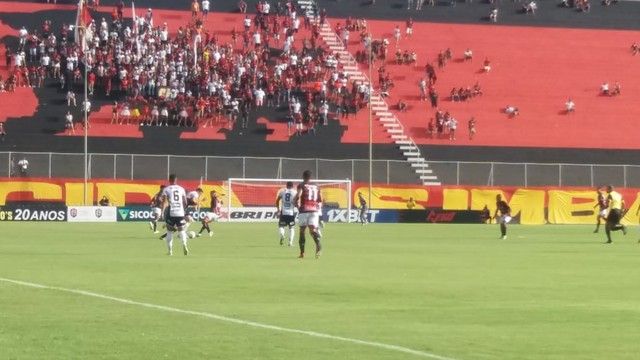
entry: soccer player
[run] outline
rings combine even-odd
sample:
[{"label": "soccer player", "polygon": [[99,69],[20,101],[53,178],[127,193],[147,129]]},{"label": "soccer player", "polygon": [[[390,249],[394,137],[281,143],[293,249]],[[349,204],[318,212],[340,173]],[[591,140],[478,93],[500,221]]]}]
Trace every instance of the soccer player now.
[{"label": "soccer player", "polygon": [[203,231],[206,230],[211,238],[213,236],[213,232],[210,228],[209,223],[218,220],[220,217],[220,208],[222,204],[221,200],[219,199],[217,194],[215,190],[210,191],[211,201],[211,211],[206,214],[201,221],[202,226],[197,236],[200,237]]},{"label": "soccer player", "polygon": [[598,234],[601,223],[601,219],[605,221],[606,223],[608,207],[608,202],[600,188],[596,188],[597,194],[597,204],[593,206],[595,207],[593,208],[599,208],[597,219],[597,223],[596,228],[593,232]]},{"label": "soccer player", "polygon": [[486,224],[490,224],[492,219],[487,205],[485,204],[484,208],[481,210],[480,217],[481,223]]},{"label": "soccer player", "polygon": [[368,222],[367,218],[367,214],[368,210],[367,203],[362,193],[360,192],[359,191],[358,196],[360,205],[359,210],[359,221],[360,221],[362,225],[364,225]]},{"label": "soccer player", "polygon": [[177,175],[171,174],[169,178],[170,185],[166,186],[162,193],[164,214],[167,228],[166,241],[169,256],[173,255],[173,234],[177,233],[183,245],[183,254],[187,256],[189,252],[187,244],[187,235],[185,230],[187,225],[185,218],[186,214],[187,198],[186,193],[183,187],[177,184]]},{"label": "soccer player", "polygon": [[187,211],[186,218],[188,223],[191,223],[193,218],[193,213],[199,212],[200,208],[200,202],[203,190],[199,187],[192,191],[187,194]]},{"label": "soccer player", "polygon": [[157,223],[161,218],[162,212],[163,198],[162,200],[163,191],[166,185],[160,185],[159,192],[154,195],[151,201],[150,205],[152,209],[152,219],[149,223],[151,229],[156,235],[158,232],[157,227]]},{"label": "soccer player", "polygon": [[296,206],[295,201],[297,192],[293,188],[293,182],[290,181],[286,183],[286,188],[281,189],[278,193],[275,204],[279,215],[279,223],[280,245],[284,245],[285,233],[285,227],[289,227],[289,239],[288,246],[292,246],[295,233],[294,227],[295,225],[295,210]]},{"label": "soccer player", "polygon": [[[494,215],[494,217],[499,224],[500,224],[501,236],[502,241],[507,239],[507,227],[506,225],[510,222],[512,218],[510,214],[511,210],[510,206],[508,205],[506,201],[502,200],[502,197],[499,193],[496,197],[496,209]],[[500,216],[497,215],[500,214]]]},{"label": "soccer player", "polygon": [[625,226],[619,223],[622,219],[625,205],[624,200],[621,194],[613,190],[613,186],[609,185],[606,189],[608,196],[607,195],[608,209],[608,214],[606,219],[605,228],[606,233],[607,237],[607,244],[612,243],[611,236],[611,231],[615,231],[622,230],[625,236],[627,231]]},{"label": "soccer player", "polygon": [[312,236],[316,245],[316,258],[320,257],[322,248],[320,240],[321,236],[318,230],[319,221],[318,212],[318,205],[322,202],[322,198],[319,189],[316,185],[311,183],[311,178],[312,174],[310,170],[303,171],[303,182],[298,185],[295,200],[299,210],[299,220],[300,230],[299,239],[300,253],[299,258],[304,258],[306,236],[304,235],[308,226],[310,235]]}]

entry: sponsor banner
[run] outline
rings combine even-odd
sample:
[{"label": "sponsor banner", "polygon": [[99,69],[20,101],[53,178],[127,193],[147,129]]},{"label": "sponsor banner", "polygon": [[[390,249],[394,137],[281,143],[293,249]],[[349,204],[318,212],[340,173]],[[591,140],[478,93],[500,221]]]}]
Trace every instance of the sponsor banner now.
[{"label": "sponsor banner", "polygon": [[67,218],[68,222],[117,222],[117,208],[110,206],[72,206],[67,208]]},{"label": "sponsor banner", "polygon": [[[153,219],[153,209],[147,206],[131,206],[127,207],[118,207],[116,215],[118,221],[149,221]],[[205,208],[195,212],[192,208],[187,210],[187,214],[191,216],[194,221],[200,221],[205,218],[210,211]],[[226,221],[227,219],[226,209],[221,209],[220,219],[217,221]],[[244,216],[253,216],[251,211],[250,214],[245,214],[241,211],[238,211],[234,216],[241,218]],[[245,208],[248,209],[268,209],[266,208]],[[243,210],[242,208],[237,210]]]},{"label": "sponsor banner", "polygon": [[[348,209],[323,209],[323,220],[329,222],[339,222],[343,223],[350,222],[354,223],[360,221],[360,210],[356,209],[346,210]],[[398,222],[398,211],[392,210],[385,210],[369,209],[366,214],[368,222],[375,223],[394,223]]]},{"label": "sponsor banner", "polygon": [[[399,222],[416,222],[439,223],[482,223],[481,215],[481,211],[457,210],[456,211],[437,209],[427,209],[425,210],[408,210],[400,211],[400,218]],[[418,221],[414,220],[421,219]]]},{"label": "sponsor banner", "polygon": [[[470,211],[466,210],[456,211],[452,211],[433,208],[434,209],[414,210],[399,210],[377,209],[369,209],[367,212],[367,218],[369,222],[374,223],[481,223],[480,211]],[[328,222],[350,222],[354,223],[360,221],[360,210],[352,208],[349,212],[345,209],[328,209],[324,211],[323,219]]]},{"label": "sponsor banner", "polygon": [[117,217],[117,221],[149,221],[153,218],[153,213],[151,208],[147,206],[133,206],[129,207],[118,207],[116,215]]},{"label": "sponsor banner", "polygon": [[[371,199],[369,207],[381,212],[367,214],[377,222],[422,222],[422,215],[404,211],[425,211],[424,216],[431,214],[428,222],[445,222],[453,215],[451,222],[477,222],[472,218],[462,221],[462,217],[473,217],[475,211],[479,211],[485,207],[493,214],[496,207],[496,195],[501,195],[511,208],[511,214],[522,224],[592,224],[596,222],[598,212],[596,208],[598,194],[593,188],[577,187],[449,186],[427,186],[400,184],[377,184],[369,190],[368,184],[353,182],[350,195],[344,187],[325,187],[321,189],[325,204],[334,206],[325,211],[325,216],[341,221],[357,218],[357,210],[335,210],[348,208],[349,197],[352,204],[358,204],[358,193],[362,193],[366,199]],[[0,206],[14,203],[34,205],[42,202],[53,203],[63,203],[68,206],[82,205],[84,198],[84,185],[76,179],[31,179],[0,178]],[[94,203],[105,196],[127,214],[118,214],[118,221],[137,221],[148,220],[152,214],[148,204],[163,180],[154,181],[106,180],[95,179],[89,182],[88,194]],[[202,200],[203,205],[208,204],[207,195],[214,190],[220,194],[225,204],[230,203],[234,212],[230,214],[233,221],[265,221],[271,217],[262,212],[265,208],[272,209],[276,191],[252,191],[250,186],[246,184],[227,194],[228,189],[223,182],[210,182],[202,183],[185,181],[181,183],[186,189],[203,188],[205,194]],[[637,224],[636,212],[640,209],[640,188],[618,188],[624,199],[628,210],[622,220],[625,225]],[[194,218],[201,218],[200,214],[194,214]],[[253,208],[243,206],[250,203]]]},{"label": "sponsor banner", "polygon": [[10,204],[0,207],[0,221],[67,221],[67,208],[62,204],[32,203],[28,204]]},{"label": "sponsor banner", "polygon": [[228,217],[229,221],[238,222],[275,222],[278,220],[276,207],[244,207],[242,208],[231,208],[231,210]]}]

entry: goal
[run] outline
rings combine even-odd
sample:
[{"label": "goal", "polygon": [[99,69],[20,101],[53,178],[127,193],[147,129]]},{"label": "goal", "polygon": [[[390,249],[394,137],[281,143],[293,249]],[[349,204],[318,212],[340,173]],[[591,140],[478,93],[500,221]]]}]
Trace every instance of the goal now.
[{"label": "goal", "polygon": [[[226,202],[228,214],[228,220],[232,222],[264,222],[277,220],[276,214],[277,210],[275,204],[278,192],[285,187],[288,180],[294,183],[294,190],[301,181],[300,179],[271,179],[249,178],[229,178],[226,185]],[[319,180],[315,179],[311,181],[319,187],[323,202],[323,214],[322,218],[326,221],[336,218],[340,218],[347,222],[351,222],[349,214],[352,207],[352,195],[351,180]],[[343,213],[348,215],[342,217],[332,216],[326,217],[329,212],[335,213]]]}]

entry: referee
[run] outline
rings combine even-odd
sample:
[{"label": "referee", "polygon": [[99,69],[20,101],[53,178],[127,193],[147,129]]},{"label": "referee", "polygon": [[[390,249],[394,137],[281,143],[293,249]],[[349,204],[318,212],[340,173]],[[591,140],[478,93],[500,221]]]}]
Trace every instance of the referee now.
[{"label": "referee", "polygon": [[612,243],[611,236],[611,231],[615,231],[622,230],[625,235],[627,231],[625,226],[619,223],[624,215],[624,200],[621,194],[615,191],[610,184],[606,189],[607,189],[609,208],[608,215],[606,221],[605,227],[607,238],[607,243]]}]

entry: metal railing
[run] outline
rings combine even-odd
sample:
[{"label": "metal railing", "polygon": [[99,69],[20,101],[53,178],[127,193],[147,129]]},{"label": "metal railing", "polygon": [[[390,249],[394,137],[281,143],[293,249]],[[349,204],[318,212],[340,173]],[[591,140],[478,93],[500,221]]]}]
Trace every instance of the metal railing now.
[{"label": "metal railing", "polygon": [[[302,159],[279,157],[190,156],[131,154],[105,154],[89,153],[88,158],[88,169],[89,179],[108,179],[151,180],[166,179],[170,173],[176,173],[184,180],[198,180],[219,181],[234,177],[273,178],[298,178],[304,170],[311,169],[317,178],[328,179],[350,179],[356,182],[369,182],[369,159]],[[75,178],[82,179],[84,175],[83,154],[61,153],[0,152],[0,173],[0,177],[16,177],[21,176],[17,163],[24,158],[29,162],[27,173],[30,177],[53,178]],[[416,184],[417,180],[410,166],[406,161],[396,160],[373,160],[373,182],[387,184],[409,183]]]},{"label": "metal railing", "polygon": [[[297,178],[306,169],[312,169],[318,178],[329,179],[350,179],[355,182],[369,182],[369,159],[301,159],[280,157],[181,156],[173,155],[117,154],[101,154],[91,153],[88,157],[88,177],[93,179],[102,178],[140,180],[151,180],[166,179],[169,173],[177,173],[182,179],[218,181],[234,177],[275,178]],[[640,187],[640,165],[616,165],[548,163],[467,162],[463,161],[428,161],[429,165],[444,185],[506,186],[597,186],[607,184],[625,187]],[[0,152],[0,177],[21,176],[17,164],[22,159],[29,160],[28,175],[32,177],[53,178],[73,178],[82,179],[84,174],[83,154],[51,153]],[[383,184],[418,184],[417,180],[409,162],[398,160],[373,160],[373,182]]]},{"label": "metal railing", "polygon": [[640,165],[606,164],[536,163],[480,162],[428,161],[430,166],[443,184],[458,185],[507,186],[522,186],[526,187],[545,186],[586,186],[591,187],[609,184],[616,186],[629,187],[640,187]]}]

